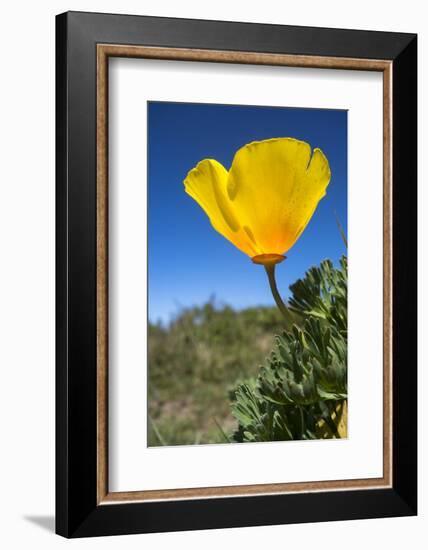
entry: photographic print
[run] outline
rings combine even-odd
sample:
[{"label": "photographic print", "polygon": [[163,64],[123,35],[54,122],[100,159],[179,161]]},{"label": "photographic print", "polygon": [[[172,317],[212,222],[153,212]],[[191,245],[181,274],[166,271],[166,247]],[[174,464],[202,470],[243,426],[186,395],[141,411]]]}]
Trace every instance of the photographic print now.
[{"label": "photographic print", "polygon": [[56,517],[56,532],[67,538],[408,516],[417,514],[417,357],[416,258],[416,142],[417,36],[413,34],[72,12],[56,17]]},{"label": "photographic print", "polygon": [[332,439],[347,438],[347,110],[162,102],[150,101],[148,108],[148,446],[160,446]]}]

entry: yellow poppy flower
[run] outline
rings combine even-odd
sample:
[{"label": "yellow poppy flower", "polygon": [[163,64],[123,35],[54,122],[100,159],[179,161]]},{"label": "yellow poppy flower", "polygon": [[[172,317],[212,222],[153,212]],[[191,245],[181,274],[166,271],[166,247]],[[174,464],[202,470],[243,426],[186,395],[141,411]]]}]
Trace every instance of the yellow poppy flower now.
[{"label": "yellow poppy flower", "polygon": [[204,159],[188,173],[184,182],[185,190],[204,210],[216,230],[254,261],[265,265],[278,263],[284,259],[284,255],[295,243],[311,218],[320,200],[325,194],[331,175],[328,160],[320,149],[315,149],[311,155],[311,146],[306,142],[291,138],[275,138],[262,141],[249,143],[237,151],[229,171],[214,159]]}]

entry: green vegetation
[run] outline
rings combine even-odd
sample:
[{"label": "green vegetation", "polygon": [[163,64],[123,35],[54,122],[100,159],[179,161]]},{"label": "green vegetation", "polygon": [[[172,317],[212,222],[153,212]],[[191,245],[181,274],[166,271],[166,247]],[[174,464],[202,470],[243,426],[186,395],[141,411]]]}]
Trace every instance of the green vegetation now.
[{"label": "green vegetation", "polygon": [[149,446],[252,441],[264,441],[344,436],[346,432],[347,367],[346,258],[342,258],[340,269],[335,269],[329,260],[308,271],[305,277],[290,287],[292,294],[289,305],[293,313],[293,326],[284,326],[285,321],[276,307],[256,307],[237,311],[227,306],[217,307],[213,301],[203,306],[182,310],[168,326],[149,324]]},{"label": "green vegetation", "polygon": [[258,367],[274,343],[274,335],[284,330],[284,321],[276,307],[256,307],[238,311],[226,306],[217,307],[213,300],[201,307],[182,310],[168,326],[149,324],[149,381],[149,445],[166,444],[170,445],[225,442],[219,426],[226,432],[231,433],[238,426],[231,413],[228,392],[237,382],[257,375]]},{"label": "green vegetation", "polygon": [[294,312],[300,314],[305,322],[299,327],[295,325],[277,337],[275,347],[262,366],[256,379],[239,385],[231,394],[233,414],[240,423],[232,438],[234,442],[275,441],[347,437],[347,261],[343,256],[339,270],[335,269],[329,260],[324,261],[319,267],[310,269],[303,280],[299,280],[290,287],[292,294],[290,306]]}]

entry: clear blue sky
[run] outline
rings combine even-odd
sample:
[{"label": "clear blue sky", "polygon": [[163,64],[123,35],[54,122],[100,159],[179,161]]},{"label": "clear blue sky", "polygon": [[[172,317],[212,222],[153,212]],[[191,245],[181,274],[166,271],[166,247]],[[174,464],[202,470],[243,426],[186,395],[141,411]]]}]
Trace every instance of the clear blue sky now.
[{"label": "clear blue sky", "polygon": [[182,307],[202,304],[214,296],[219,304],[226,303],[236,308],[258,305],[273,305],[264,268],[253,264],[249,258],[213,229],[206,215],[195,201],[184,192],[183,181],[188,171],[204,158],[214,158],[229,169],[235,152],[242,146],[252,141],[276,137],[292,137],[307,141],[313,148],[320,147],[329,160],[332,173],[331,182],[313,217],[298,241],[287,254],[287,260],[277,267],[277,283],[283,297],[289,296],[288,287],[310,267],[329,257],[336,264],[345,249],[333,215],[336,211],[345,230],[347,229],[347,112],[338,110],[262,107],[158,102],[148,102],[148,257],[149,293],[149,319],[154,322],[158,320],[166,322]]}]

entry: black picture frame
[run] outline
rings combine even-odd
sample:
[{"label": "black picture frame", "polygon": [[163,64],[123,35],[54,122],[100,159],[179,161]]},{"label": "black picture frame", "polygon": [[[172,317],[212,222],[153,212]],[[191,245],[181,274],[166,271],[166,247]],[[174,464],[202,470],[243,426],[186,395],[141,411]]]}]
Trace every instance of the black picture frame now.
[{"label": "black picture frame", "polygon": [[[417,160],[417,35],[411,34],[225,22],[75,12],[69,12],[56,16],[56,378],[56,532],[65,537],[76,537],[311,522],[415,515],[417,511]],[[392,61],[392,278],[392,329],[393,475],[391,487],[378,489],[341,490],[252,496],[97,504],[97,351],[96,278],[97,266],[96,183],[97,161],[96,48],[99,43],[175,48],[271,53],[322,57],[327,56],[372,60]]]}]

